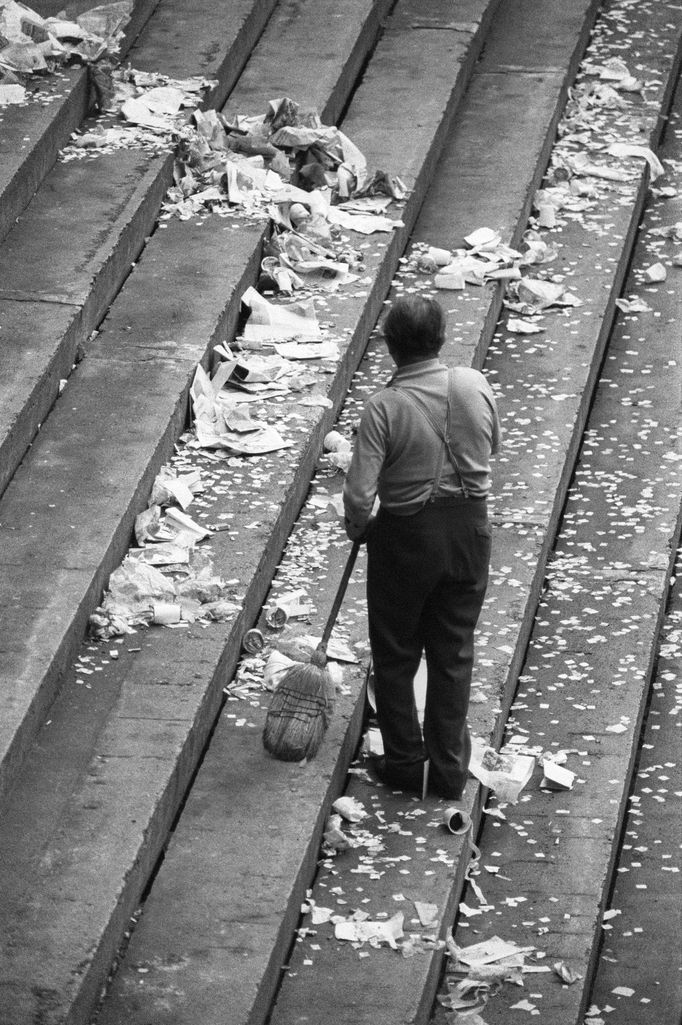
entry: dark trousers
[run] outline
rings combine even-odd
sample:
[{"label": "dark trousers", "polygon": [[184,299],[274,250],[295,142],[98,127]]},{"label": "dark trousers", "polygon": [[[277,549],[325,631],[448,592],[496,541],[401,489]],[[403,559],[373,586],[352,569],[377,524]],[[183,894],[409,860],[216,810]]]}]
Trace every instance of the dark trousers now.
[{"label": "dark trousers", "polygon": [[[367,600],[378,719],[388,766],[406,770],[430,759],[430,778],[436,787],[453,798],[459,795],[466,782],[471,745],[466,721],[474,654],[474,631],[486,592],[491,544],[491,534],[485,500],[454,497],[431,502],[413,516],[396,516],[381,509],[368,538]],[[418,720],[413,683],[423,652],[427,663],[427,687],[423,737]]]}]

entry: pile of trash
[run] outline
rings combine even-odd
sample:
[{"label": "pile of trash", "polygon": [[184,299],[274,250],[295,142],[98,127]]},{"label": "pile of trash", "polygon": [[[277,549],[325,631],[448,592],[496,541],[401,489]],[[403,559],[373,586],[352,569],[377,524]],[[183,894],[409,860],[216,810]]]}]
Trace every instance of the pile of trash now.
[{"label": "pile of trash", "polygon": [[468,285],[480,286],[489,281],[514,281],[521,279],[521,268],[550,263],[557,258],[557,250],[541,238],[538,232],[531,230],[524,236],[523,251],[512,248],[502,242],[500,233],[488,227],[481,227],[463,238],[466,247],[450,250],[417,243],[408,261],[408,268],[421,273],[434,275],[434,287],[443,290],[463,290]]},{"label": "pile of trash", "polygon": [[[348,272],[329,264],[349,262],[348,245],[335,246],[345,229],[365,234],[394,231],[403,222],[387,213],[390,205],[404,202],[409,192],[399,178],[381,170],[370,174],[364,154],[336,127],[323,125],[315,111],[304,110],[290,98],[273,99],[262,116],[238,115],[230,123],[220,111],[200,108],[201,95],[216,83],[200,77],[177,80],[159,74],[127,68],[102,68],[96,77],[100,108],[108,117],[74,137],[62,155],[63,160],[80,159],[125,148],[175,149],[173,180],[164,200],[161,218],[176,216],[184,220],[209,213],[225,215],[235,212],[260,219],[271,217],[275,234],[286,233],[297,240],[287,239],[285,268],[331,288]],[[295,276],[279,271],[272,283],[276,291],[281,281],[296,282]],[[319,267],[320,259],[325,263],[324,274]],[[290,261],[302,266],[291,268]]]},{"label": "pile of trash", "polygon": [[155,152],[174,150],[182,133],[188,130],[188,121],[191,112],[196,110],[206,92],[215,85],[215,81],[198,76],[177,80],[159,73],[102,65],[93,74],[93,84],[97,91],[99,109],[107,116],[88,124],[84,130],[73,134],[69,145],[61,151],[60,159],[65,162],[93,157],[123,149],[140,149]]},{"label": "pile of trash", "polygon": [[32,75],[52,72],[59,66],[73,61],[91,63],[113,55],[118,51],[125,26],[129,19],[133,8],[133,0],[125,0],[98,6],[77,16],[72,20],[61,16],[44,18],[28,7],[13,0],[0,0],[0,106],[25,102],[27,97],[26,82]]},{"label": "pile of trash", "polygon": [[[214,348],[212,373],[198,366],[191,390],[196,442],[201,448],[221,448],[235,455],[261,455],[291,446],[275,426],[250,417],[247,404],[295,394],[301,404],[329,407],[330,401],[319,389],[319,375],[310,369],[310,361],[321,361],[322,370],[340,359],[339,340],[323,332],[316,316],[314,294],[327,294],[358,280],[364,269],[362,252],[349,244],[344,229],[366,233],[392,230],[402,222],[384,213],[391,203],[402,200],[406,194],[399,180],[381,172],[369,177],[363,155],[338,129],[321,126],[316,114],[304,112],[288,98],[271,101],[266,114],[259,118],[237,118],[235,125],[226,125],[219,113],[194,111],[196,128],[184,162],[176,161],[176,186],[170,190],[166,206],[183,218],[223,204],[270,218],[272,232],[266,241],[258,280],[241,298],[247,316],[241,333],[232,345],[220,344]],[[287,298],[297,291],[302,297],[294,302],[272,302],[268,297]]]},{"label": "pile of trash", "polygon": [[434,287],[439,290],[461,291],[471,285],[480,287],[489,282],[502,282],[506,285],[505,306],[514,316],[509,318],[508,329],[514,333],[533,334],[543,330],[536,320],[530,319],[550,308],[582,306],[581,300],[566,287],[559,277],[541,277],[539,269],[523,275],[521,270],[538,268],[552,263],[558,256],[557,248],[543,238],[537,229],[531,228],[525,234],[521,248],[515,249],[503,243],[500,233],[488,227],[480,227],[464,238],[465,247],[451,250],[416,243],[403,268],[409,272],[432,275]]},{"label": "pile of trash", "polygon": [[233,348],[220,344],[212,350],[216,363],[211,377],[200,364],[196,369],[191,391],[196,445],[202,448],[219,448],[235,455],[248,456],[261,455],[292,446],[275,426],[253,418],[248,411],[249,404],[294,395],[305,405],[327,407],[332,404],[324,394],[306,390],[318,384],[318,374],[304,368],[307,361],[318,360],[329,366],[337,362],[340,355],[337,340],[322,337],[312,302],[277,305],[269,302],[253,288],[249,288],[241,300],[251,311],[243,333]]},{"label": "pile of trash", "polygon": [[100,640],[135,632],[135,627],[148,625],[179,626],[200,620],[226,621],[240,610],[240,604],[232,599],[224,582],[214,571],[209,555],[196,546],[213,533],[196,522],[185,511],[195,495],[203,489],[198,470],[180,477],[164,466],[155,481],[147,508],[136,518],[135,531],[137,546],[129,550],[123,562],[111,575],[108,589],[101,604],[90,617],[89,628],[92,636]]},{"label": "pile of trash", "polygon": [[323,125],[315,111],[302,109],[294,100],[286,97],[270,101],[263,116],[237,115],[231,123],[218,110],[195,111],[180,140],[174,172],[174,185],[168,192],[163,209],[184,219],[228,205],[261,217],[265,211],[280,225],[290,230],[304,230],[306,235],[323,242],[331,238],[334,226],[368,233],[392,230],[396,222],[384,214],[390,202],[404,200],[408,191],[398,178],[380,171],[370,175],[363,153],[336,127]]},{"label": "pile of trash", "polygon": [[[543,186],[535,192],[530,226],[517,250],[503,243],[500,233],[489,227],[481,227],[463,238],[464,247],[451,250],[417,243],[404,263],[406,271],[418,275],[430,275],[435,290],[461,291],[470,287],[499,282],[505,284],[505,305],[511,315],[507,327],[512,333],[535,334],[544,330],[539,321],[543,313],[550,308],[582,306],[581,300],[566,288],[563,274],[553,274],[543,268],[557,259],[558,249],[545,232],[598,209],[605,190],[633,185],[641,175],[635,162],[646,161],[651,181],[656,182],[664,172],[657,155],[639,140],[621,137],[619,130],[600,122],[598,113],[626,107],[621,93],[643,92],[643,83],[630,73],[625,63],[619,57],[585,66],[586,79],[576,84],[571,93],[559,143],[554,148]],[[665,280],[665,267],[657,265],[647,270],[645,282]],[[624,300],[621,309],[631,312],[648,309],[645,303],[633,305]]]},{"label": "pile of trash", "polygon": [[[470,1025],[485,1025],[478,1012],[483,1010],[489,999],[508,984],[524,987],[525,977],[540,973],[553,973],[564,985],[569,985],[583,978],[563,960],[549,965],[542,964],[541,953],[533,946],[521,946],[513,942],[494,936],[465,947],[458,947],[450,935],[446,941],[450,962],[446,973],[447,995],[438,996],[439,1003],[450,1012],[454,1012],[454,1021],[466,1022]],[[523,1010],[538,1014],[537,1008],[529,999],[522,997],[514,1004],[510,1004],[510,1009]]]}]

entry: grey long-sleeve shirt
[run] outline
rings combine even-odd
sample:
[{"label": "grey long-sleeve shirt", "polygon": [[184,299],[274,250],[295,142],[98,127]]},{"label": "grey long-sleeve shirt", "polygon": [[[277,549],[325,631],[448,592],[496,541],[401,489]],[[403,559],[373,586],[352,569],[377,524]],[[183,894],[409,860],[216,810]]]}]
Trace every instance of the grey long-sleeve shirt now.
[{"label": "grey long-sleeve shirt", "polygon": [[[351,538],[361,536],[367,524],[377,495],[383,507],[396,515],[410,515],[418,511],[431,496],[443,445],[423,414],[400,392],[407,389],[427,407],[438,424],[445,426],[447,408],[448,368],[437,358],[398,368],[388,386],[371,397],[363,412],[343,492],[347,532]],[[437,495],[465,494],[471,497],[485,497],[490,489],[490,455],[500,449],[501,429],[494,397],[488,382],[480,372],[464,366],[454,369],[454,400],[451,413],[450,440],[459,473],[445,453]]]}]

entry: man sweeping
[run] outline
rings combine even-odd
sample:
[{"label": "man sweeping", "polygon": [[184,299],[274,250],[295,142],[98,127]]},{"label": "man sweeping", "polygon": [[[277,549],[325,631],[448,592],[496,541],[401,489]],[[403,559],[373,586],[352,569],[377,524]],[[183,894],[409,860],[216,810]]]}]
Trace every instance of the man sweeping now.
[{"label": "man sweeping", "polygon": [[[383,331],[388,350],[397,368],[388,385],[369,400],[362,415],[344,490],[345,524],[349,539],[368,542],[367,601],[378,722],[386,756],[376,762],[376,774],[389,786],[422,794],[426,778],[430,792],[451,800],[460,800],[466,783],[471,747],[467,724],[475,629],[487,586],[491,539],[486,500],[491,485],[490,456],[499,449],[501,430],[493,392],[481,372],[463,366],[450,369],[438,358],[445,339],[444,314],[437,301],[417,296],[397,300],[386,315]],[[423,734],[418,720],[413,683],[423,653],[428,667]],[[380,502],[377,517],[372,514],[376,495]]]}]

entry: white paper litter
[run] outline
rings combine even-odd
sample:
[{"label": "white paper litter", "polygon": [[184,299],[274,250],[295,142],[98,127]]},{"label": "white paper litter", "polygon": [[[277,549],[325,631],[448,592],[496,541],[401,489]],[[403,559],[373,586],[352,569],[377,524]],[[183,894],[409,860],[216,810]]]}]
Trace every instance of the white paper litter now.
[{"label": "white paper litter", "polygon": [[367,920],[363,921],[349,920],[335,923],[335,938],[361,944],[365,942],[387,943],[392,949],[397,949],[397,940],[404,936],[403,928],[404,916],[402,912],[398,912],[391,918],[385,921],[377,920]]}]

